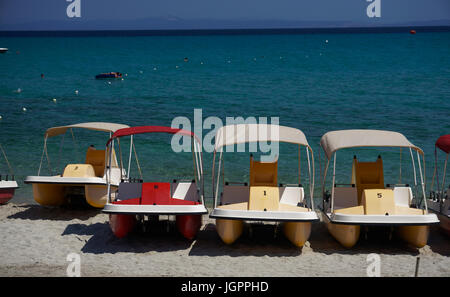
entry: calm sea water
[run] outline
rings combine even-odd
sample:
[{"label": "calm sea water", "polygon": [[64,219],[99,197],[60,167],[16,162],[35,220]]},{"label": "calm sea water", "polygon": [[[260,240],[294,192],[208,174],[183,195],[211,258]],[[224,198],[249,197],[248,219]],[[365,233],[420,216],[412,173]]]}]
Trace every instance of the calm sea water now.
[{"label": "calm sea water", "polygon": [[[203,117],[216,116],[224,120],[228,117],[279,117],[280,124],[301,129],[306,135],[316,157],[316,194],[320,191],[320,163],[323,171],[324,160],[319,161],[319,138],[328,131],[342,129],[383,129],[401,132],[413,143],[425,151],[427,166],[426,171],[428,186],[431,180],[435,141],[440,135],[450,133],[450,32],[408,34],[403,33],[367,34],[242,35],[99,37],[0,37],[0,47],[8,47],[10,51],[0,56],[0,139],[21,187],[14,198],[15,202],[33,202],[31,186],[22,183],[25,176],[36,175],[42,153],[44,132],[48,127],[91,121],[109,121],[131,125],[169,125],[176,116],[184,116],[193,120],[194,108],[202,109]],[[145,178],[167,180],[193,173],[191,156],[178,156],[170,150],[170,137],[159,136],[155,138],[136,138],[136,146]],[[103,148],[108,137],[106,133],[75,131],[77,140],[74,147],[71,134],[66,135],[62,150],[58,149],[63,138],[51,139],[49,146],[51,165],[59,173],[68,161],[83,162],[85,151],[90,143]],[[248,180],[248,153],[241,153],[226,158],[225,175],[228,180]],[[297,178],[296,146],[281,149],[279,181],[295,182]],[[385,183],[398,181],[399,149],[383,151]],[[338,182],[350,182],[353,151],[338,154]],[[204,153],[205,185],[207,196],[211,196],[212,153]],[[97,73],[119,71],[125,74],[124,80],[103,81],[93,79]],[[402,157],[404,182],[412,183],[409,151],[403,150]],[[358,153],[362,160],[375,160],[378,151],[364,150]],[[43,174],[49,174],[47,162],[43,161]],[[308,176],[302,163],[302,179]],[[2,159],[1,172],[8,172]],[[124,159],[128,158],[128,150],[124,148]]]}]

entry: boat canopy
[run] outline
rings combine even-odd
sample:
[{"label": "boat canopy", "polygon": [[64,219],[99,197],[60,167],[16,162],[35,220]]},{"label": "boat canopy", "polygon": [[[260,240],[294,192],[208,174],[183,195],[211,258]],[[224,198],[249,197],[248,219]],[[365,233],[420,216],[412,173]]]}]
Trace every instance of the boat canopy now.
[{"label": "boat canopy", "polygon": [[403,135],[397,132],[378,130],[340,130],[329,132],[323,135],[321,139],[320,144],[329,160],[337,150],[345,148],[360,147],[407,147],[415,150],[423,155],[423,151],[418,147],[414,145]]},{"label": "boat canopy", "polygon": [[66,129],[75,128],[79,128],[100,131],[109,132],[113,133],[120,129],[127,128],[130,126],[126,125],[113,123],[103,122],[88,122],[86,123],[80,123],[71,125],[55,127],[50,128],[46,130],[45,137],[53,137],[58,135],[63,134],[68,130]]},{"label": "boat canopy", "polygon": [[439,148],[443,151],[448,154],[450,153],[450,134],[446,134],[448,135],[444,135],[440,137],[439,137],[435,144],[435,146]]},{"label": "boat canopy", "polygon": [[309,145],[303,132],[298,129],[284,126],[265,124],[239,124],[235,125],[229,125],[222,127],[217,131],[215,141],[215,150],[217,151],[224,146],[232,145],[242,143],[252,142],[271,141],[292,143],[302,145],[309,147]]},{"label": "boat canopy", "polygon": [[179,134],[185,136],[189,136],[195,138],[199,144],[200,143],[198,139],[195,134],[189,131],[181,129],[174,128],[163,126],[139,126],[135,127],[131,127],[120,129],[114,132],[114,133],[108,141],[107,145],[114,139],[120,137],[133,135],[137,134],[152,133],[158,133]]}]

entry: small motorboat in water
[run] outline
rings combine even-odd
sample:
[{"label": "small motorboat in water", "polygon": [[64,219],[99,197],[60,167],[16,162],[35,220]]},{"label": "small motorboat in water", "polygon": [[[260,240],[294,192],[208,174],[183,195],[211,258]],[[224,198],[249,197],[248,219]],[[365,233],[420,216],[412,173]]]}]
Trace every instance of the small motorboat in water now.
[{"label": "small motorboat in water", "polygon": [[96,79],[105,79],[118,78],[122,78],[122,73],[118,72],[110,72],[108,73],[102,73],[95,76]]},{"label": "small motorboat in water", "polygon": [[0,48],[0,53],[6,53],[8,50],[8,48]]},{"label": "small motorboat in water", "polygon": [[[450,185],[446,188],[445,184],[447,167],[450,151],[450,134],[439,137],[435,144],[435,167],[431,186],[430,195],[428,202],[430,210],[437,214],[440,221],[440,226],[445,233],[450,237]],[[445,153],[446,153],[446,157],[444,163],[443,173],[442,177],[442,181],[440,184],[439,178],[437,162],[438,153],[437,152],[437,147]],[[434,180],[436,180],[437,187],[437,191],[433,191]]]},{"label": "small motorboat in water", "polygon": [[[122,179],[117,189],[111,187],[111,174],[107,171],[108,195],[108,200],[102,212],[109,214],[110,226],[115,236],[119,238],[123,237],[133,230],[138,222],[145,227],[147,222],[158,222],[161,216],[176,216],[176,228],[187,240],[192,240],[200,229],[202,222],[202,215],[207,213],[204,202],[204,187],[201,146],[197,137],[189,131],[167,127],[157,126],[142,126],[122,129],[115,132],[107,143],[107,151],[111,151],[115,142],[119,145],[119,152],[121,142],[125,136],[130,136],[130,153],[128,163],[128,175]],[[173,178],[168,181],[158,182],[154,180],[144,182],[133,142],[136,134],[175,134],[192,139],[194,171],[194,179]],[[140,179],[129,178],[132,155],[134,149],[136,164],[140,174]],[[150,174],[155,174],[155,164]]]}]

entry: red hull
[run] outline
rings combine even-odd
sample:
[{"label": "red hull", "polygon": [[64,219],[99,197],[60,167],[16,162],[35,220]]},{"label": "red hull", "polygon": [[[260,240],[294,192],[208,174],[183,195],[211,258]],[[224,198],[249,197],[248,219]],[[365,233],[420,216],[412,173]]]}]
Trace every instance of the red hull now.
[{"label": "red hull", "polygon": [[177,228],[182,235],[189,240],[191,240],[195,237],[199,230],[201,226],[202,222],[202,216],[200,215],[177,215],[176,218],[176,222]]},{"label": "red hull", "polygon": [[0,204],[4,204],[8,202],[13,197],[15,190],[14,188],[9,188],[11,189],[5,188],[4,189],[0,189]]},{"label": "red hull", "polygon": [[112,214],[109,216],[109,220],[110,226],[112,231],[116,237],[121,238],[125,237],[129,232],[133,230],[134,227],[136,222],[136,219],[134,215]]}]

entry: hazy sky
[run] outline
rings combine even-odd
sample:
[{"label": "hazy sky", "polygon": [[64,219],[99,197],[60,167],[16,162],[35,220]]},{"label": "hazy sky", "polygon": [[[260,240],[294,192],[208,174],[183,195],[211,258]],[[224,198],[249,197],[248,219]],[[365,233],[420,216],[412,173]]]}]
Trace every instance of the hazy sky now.
[{"label": "hazy sky", "polygon": [[[145,18],[161,18],[176,17],[186,19],[215,19],[226,20],[235,19],[258,20],[264,19],[292,21],[367,21],[366,8],[370,3],[365,0],[127,0],[81,0],[81,17],[84,21],[97,20],[131,20]],[[414,21],[424,21],[450,19],[450,0],[381,0],[381,17],[375,21],[379,22],[398,23]],[[0,0],[0,23],[7,24],[42,21],[65,20],[70,21],[66,14],[66,8],[71,3],[66,0]]]}]

